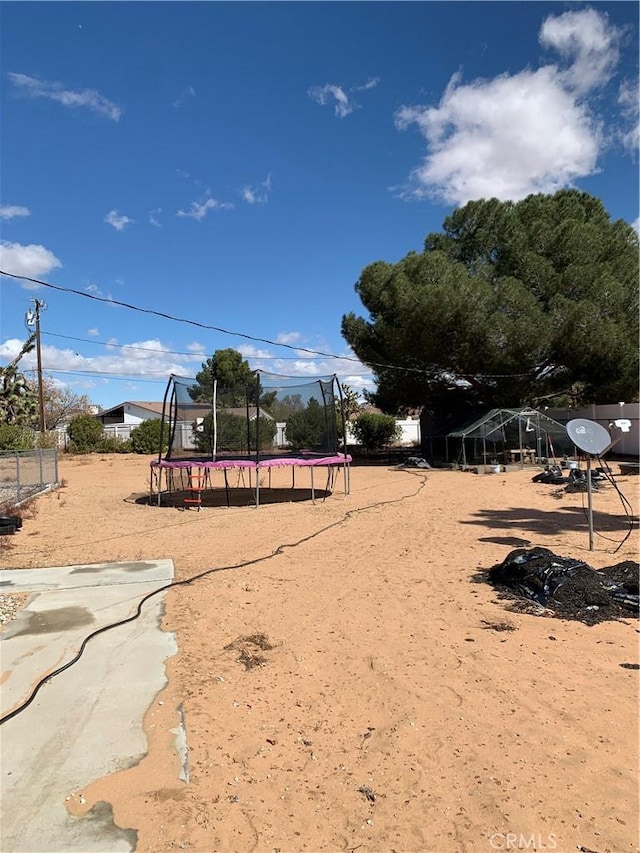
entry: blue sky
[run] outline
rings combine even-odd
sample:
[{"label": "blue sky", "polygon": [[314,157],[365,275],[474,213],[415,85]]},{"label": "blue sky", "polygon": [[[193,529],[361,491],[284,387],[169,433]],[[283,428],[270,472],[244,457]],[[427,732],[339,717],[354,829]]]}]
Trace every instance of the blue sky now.
[{"label": "blue sky", "polygon": [[235,346],[253,366],[288,374],[336,372],[353,387],[370,387],[370,374],[359,362],[315,356],[276,343],[350,357],[339,330],[343,313],[363,310],[353,288],[364,265],[379,259],[394,261],[422,245],[454,207],[478,197],[519,198],[572,185],[601,197],[612,217],[638,223],[638,19],[636,3],[573,4],[532,2],[318,3],[110,3],[6,2],[2,2],[0,268],[86,293],[273,341],[262,344],[0,276],[0,364],[13,358],[25,337],[24,315],[33,296],[48,303],[42,319],[44,372],[106,408],[125,400],[160,400],[170,372],[192,376],[216,349]]}]

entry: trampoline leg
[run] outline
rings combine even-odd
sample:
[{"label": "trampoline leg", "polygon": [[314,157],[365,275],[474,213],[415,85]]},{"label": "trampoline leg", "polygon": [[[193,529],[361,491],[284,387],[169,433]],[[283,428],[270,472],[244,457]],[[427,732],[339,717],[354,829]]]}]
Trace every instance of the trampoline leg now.
[{"label": "trampoline leg", "polygon": [[327,474],[327,480],[325,490],[323,497],[323,502],[325,501],[327,496],[332,488],[332,479],[333,469],[330,467],[328,467]]},{"label": "trampoline leg", "polygon": [[258,508],[260,504],[260,472],[259,465],[257,465],[256,468],[256,508]]},{"label": "trampoline leg", "polygon": [[314,478],[314,473],[313,466],[310,467],[311,483],[311,492],[312,502],[315,503],[315,499]]},{"label": "trampoline leg", "polygon": [[227,474],[227,470],[225,468],[223,471],[224,475],[225,490],[226,496],[227,506],[229,509],[230,505],[230,498],[229,491]]}]

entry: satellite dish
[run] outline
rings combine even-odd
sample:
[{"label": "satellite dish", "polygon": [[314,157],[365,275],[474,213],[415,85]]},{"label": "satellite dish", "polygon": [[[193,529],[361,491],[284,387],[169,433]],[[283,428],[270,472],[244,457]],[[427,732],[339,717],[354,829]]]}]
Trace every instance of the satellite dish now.
[{"label": "satellite dish", "polygon": [[575,446],[586,453],[591,455],[600,456],[611,447],[612,443],[611,437],[607,429],[598,423],[587,419],[578,418],[568,422],[566,426],[567,434]]}]

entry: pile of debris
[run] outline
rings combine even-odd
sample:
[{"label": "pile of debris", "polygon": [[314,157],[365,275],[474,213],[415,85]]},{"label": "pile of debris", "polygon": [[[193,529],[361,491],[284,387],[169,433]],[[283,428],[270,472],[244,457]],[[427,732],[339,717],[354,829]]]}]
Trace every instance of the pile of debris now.
[{"label": "pile of debris", "polygon": [[[543,471],[533,476],[532,481],[536,483],[543,483],[557,485],[561,485],[565,484],[565,491],[570,493],[579,492],[588,492],[587,472],[580,469],[571,469],[568,476],[564,476],[562,469],[557,465],[551,465],[546,467]],[[591,480],[592,490],[597,490],[603,482],[607,479],[607,475],[604,469],[597,468],[591,471]]]},{"label": "pile of debris", "polygon": [[546,548],[535,547],[531,549],[517,549],[511,552],[503,562],[490,568],[485,579],[495,587],[517,600],[534,603],[560,618],[573,619],[589,624],[627,617],[639,611],[639,577],[640,565],[633,561],[625,561],[597,571],[580,560],[558,556]]},{"label": "pile of debris", "polygon": [[403,461],[398,467],[409,468],[413,468],[432,469],[432,465],[428,461],[422,457],[410,456]]}]

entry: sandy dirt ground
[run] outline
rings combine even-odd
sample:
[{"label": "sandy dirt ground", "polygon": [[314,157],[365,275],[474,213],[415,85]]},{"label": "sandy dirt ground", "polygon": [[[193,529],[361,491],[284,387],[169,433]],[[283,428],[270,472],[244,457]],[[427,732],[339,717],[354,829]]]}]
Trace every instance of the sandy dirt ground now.
[{"label": "sandy dirt ground", "polygon": [[[98,456],[61,459],[62,488],[37,500],[36,511],[16,536],[3,538],[0,556],[5,569],[171,557],[180,580],[212,568],[210,576],[167,592],[164,628],[175,632],[180,651],[168,661],[168,685],[144,718],[150,752],[137,766],[96,781],[83,792],[85,811],[100,799],[112,803],[117,825],[137,829],[139,853],[182,850],[198,853],[261,851],[490,853],[494,850],[544,850],[619,853],[638,850],[638,672],[620,665],[638,662],[638,624],[632,619],[593,626],[510,611],[490,586],[473,580],[477,572],[499,562],[516,546],[540,545],[599,567],[638,557],[638,529],[615,556],[612,552],[626,532],[621,504],[611,485],[594,495],[596,551],[589,553],[583,494],[557,493],[556,487],[531,483],[531,469],[493,475],[353,466],[350,497],[343,499],[341,477],[334,494],[323,502],[296,501],[184,511],[135,503],[149,485],[147,457]],[[180,764],[169,731],[176,726],[182,705],[188,735],[190,782],[179,782]],[[638,514],[638,477],[616,478]],[[505,621],[515,630],[496,630]]]}]

